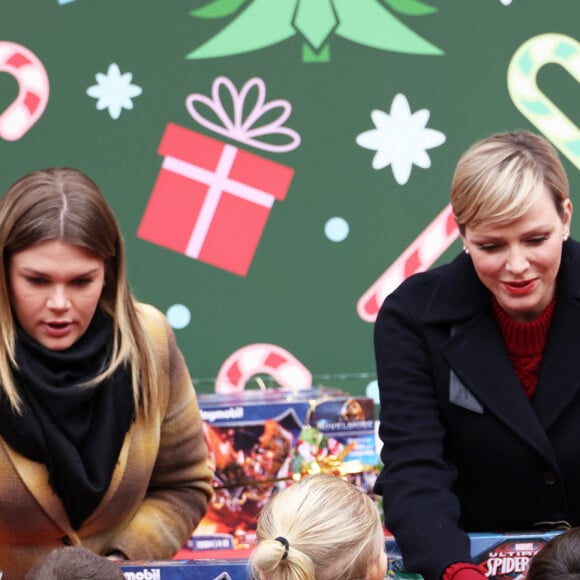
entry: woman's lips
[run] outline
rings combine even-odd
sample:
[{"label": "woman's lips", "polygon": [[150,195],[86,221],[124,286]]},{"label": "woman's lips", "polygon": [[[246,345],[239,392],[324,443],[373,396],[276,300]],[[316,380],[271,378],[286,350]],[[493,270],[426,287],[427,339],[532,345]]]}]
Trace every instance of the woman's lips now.
[{"label": "woman's lips", "polygon": [[57,338],[66,335],[69,331],[72,325],[72,323],[64,321],[66,322],[48,322],[44,324],[47,334],[52,337]]},{"label": "woman's lips", "polygon": [[537,278],[532,280],[520,281],[507,282],[503,282],[503,285],[507,292],[513,295],[524,295],[530,293],[535,287],[537,282]]}]

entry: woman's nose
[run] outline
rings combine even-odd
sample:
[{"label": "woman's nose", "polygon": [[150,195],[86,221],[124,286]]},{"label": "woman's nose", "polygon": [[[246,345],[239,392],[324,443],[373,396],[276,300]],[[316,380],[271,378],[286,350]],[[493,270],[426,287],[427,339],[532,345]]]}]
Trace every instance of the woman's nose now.
[{"label": "woman's nose", "polygon": [[519,248],[515,248],[510,250],[510,252],[506,266],[509,271],[513,273],[519,273],[524,272],[527,268],[529,264],[525,253],[526,252]]},{"label": "woman's nose", "polygon": [[59,286],[54,288],[50,294],[47,301],[47,306],[52,309],[59,309],[57,310],[67,309],[71,307],[70,301],[64,288]]}]

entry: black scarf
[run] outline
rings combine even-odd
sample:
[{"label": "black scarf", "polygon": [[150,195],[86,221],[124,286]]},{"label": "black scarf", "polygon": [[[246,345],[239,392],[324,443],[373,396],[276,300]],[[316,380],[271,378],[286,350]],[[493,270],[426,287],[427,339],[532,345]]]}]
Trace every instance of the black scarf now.
[{"label": "black scarf", "polygon": [[74,529],[78,529],[99,504],[108,488],[126,434],[135,415],[130,372],[126,367],[120,368],[107,380],[95,386],[79,386],[96,376],[105,368],[109,358],[113,326],[111,318],[98,308],[86,332],[74,345],[63,351],[56,351],[45,348],[17,326],[16,358],[19,369],[14,376],[25,406],[22,415],[15,415],[4,395],[0,401],[0,434],[12,448],[33,461],[44,463],[48,469],[50,484],[62,502]]}]

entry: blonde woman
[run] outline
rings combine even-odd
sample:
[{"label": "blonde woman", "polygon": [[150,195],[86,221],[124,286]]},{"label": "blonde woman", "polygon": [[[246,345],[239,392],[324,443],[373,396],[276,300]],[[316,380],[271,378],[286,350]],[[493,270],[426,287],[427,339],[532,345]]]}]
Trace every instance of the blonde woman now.
[{"label": "blonde woman", "polygon": [[257,545],[252,554],[251,563],[254,574],[261,580],[383,580],[386,574],[387,564],[384,534],[378,509],[370,497],[339,477],[325,474],[317,474],[305,478],[277,494],[260,514],[257,529]]},{"label": "blonde woman", "polygon": [[196,397],[185,362],[165,317],[156,308],[137,302],[127,284],[123,241],[119,226],[105,198],[91,179],[75,169],[52,168],[27,174],[10,187],[0,201],[0,468],[0,570],[7,580],[20,578],[46,553],[64,545],[82,546],[111,559],[166,559],[174,555],[205,513],[211,493],[211,476]]},{"label": "blonde woman", "polygon": [[470,532],[515,531],[580,524],[580,245],[569,237],[573,210],[566,172],[554,147],[545,139],[528,131],[493,134],[472,145],[459,159],[451,186],[451,203],[465,249],[448,264],[410,277],[385,299],[375,325],[375,348],[381,405],[380,435],[384,444],[382,454],[384,466],[376,487],[383,495],[386,527],[396,536],[407,571],[421,573],[426,580],[485,580],[484,571],[470,564]]}]

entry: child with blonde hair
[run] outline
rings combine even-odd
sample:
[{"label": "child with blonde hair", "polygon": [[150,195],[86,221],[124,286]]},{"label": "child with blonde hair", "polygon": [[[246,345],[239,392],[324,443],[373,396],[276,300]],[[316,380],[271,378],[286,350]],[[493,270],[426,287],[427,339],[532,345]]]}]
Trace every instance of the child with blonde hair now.
[{"label": "child with blonde hair", "polygon": [[277,494],[260,514],[257,527],[257,545],[251,557],[251,565],[255,576],[263,580],[383,580],[386,574],[387,564],[384,534],[378,509],[370,497],[340,477],[326,474],[315,474],[307,477]]}]

